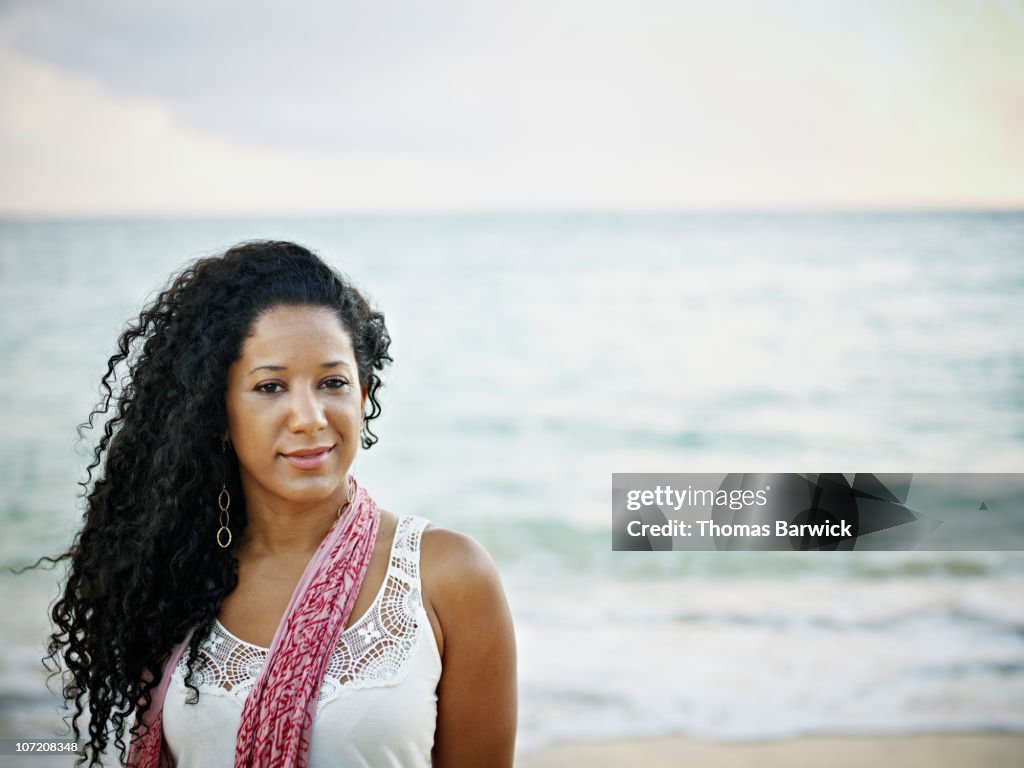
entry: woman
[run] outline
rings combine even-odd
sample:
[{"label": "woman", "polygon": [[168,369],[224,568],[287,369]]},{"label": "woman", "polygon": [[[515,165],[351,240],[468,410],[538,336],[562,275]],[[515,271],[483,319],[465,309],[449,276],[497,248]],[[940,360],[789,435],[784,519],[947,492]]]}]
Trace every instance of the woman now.
[{"label": "woman", "polygon": [[509,612],[492,560],[472,538],[380,509],[350,473],[360,442],[367,449],[377,440],[368,423],[379,415],[380,370],[391,360],[384,316],[370,308],[359,292],[308,250],[289,242],[251,242],[190,265],[123,333],[103,381],[106,396],[92,416],[109,414],[91,466],[84,526],[64,558],[71,561],[64,593],[54,607],[50,656],[66,664],[64,695],[76,703],[73,729],[88,705],[86,756],[94,766],[111,741],[132,766],[378,766],[499,766],[512,764],[516,715],[514,638]]}]

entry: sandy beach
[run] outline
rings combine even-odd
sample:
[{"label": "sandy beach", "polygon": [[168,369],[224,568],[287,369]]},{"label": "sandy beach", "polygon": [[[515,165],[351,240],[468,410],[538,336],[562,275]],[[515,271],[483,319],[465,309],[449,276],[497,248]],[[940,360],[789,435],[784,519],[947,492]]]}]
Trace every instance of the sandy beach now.
[{"label": "sandy beach", "polygon": [[748,743],[722,743],[683,738],[661,738],[644,740],[603,742],[555,746],[521,756],[515,764],[520,768],[566,768],[580,766],[599,768],[628,765],[641,765],[645,768],[667,768],[671,766],[700,766],[704,768],[742,768],[755,765],[759,768],[796,768],[800,767],[861,768],[865,766],[899,766],[903,768],[935,768],[969,766],[989,768],[1016,768],[1024,763],[1024,734],[932,734],[926,735],[882,737],[819,737]]}]

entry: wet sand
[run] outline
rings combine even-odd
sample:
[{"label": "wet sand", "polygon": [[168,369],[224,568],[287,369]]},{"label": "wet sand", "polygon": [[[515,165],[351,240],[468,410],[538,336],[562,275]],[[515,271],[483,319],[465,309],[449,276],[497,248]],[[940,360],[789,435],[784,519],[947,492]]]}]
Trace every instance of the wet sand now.
[{"label": "wet sand", "polygon": [[761,742],[735,743],[709,742],[686,738],[663,738],[552,746],[524,755],[515,761],[518,768],[567,768],[579,766],[598,768],[641,765],[645,768],[664,768],[680,766],[700,766],[704,768],[797,768],[801,767],[860,768],[867,766],[900,766],[904,768],[937,768],[971,766],[982,768],[1020,768],[1024,763],[1024,734],[937,734],[908,736],[813,737]]}]

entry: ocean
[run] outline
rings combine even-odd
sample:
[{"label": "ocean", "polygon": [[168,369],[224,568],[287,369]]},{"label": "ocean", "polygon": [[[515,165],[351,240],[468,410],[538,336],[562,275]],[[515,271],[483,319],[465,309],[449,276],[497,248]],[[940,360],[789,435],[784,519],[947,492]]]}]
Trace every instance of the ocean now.
[{"label": "ocean", "polygon": [[519,646],[521,751],[564,740],[676,733],[716,739],[782,738],[793,735],[1024,729],[1024,555],[1018,552],[611,552],[610,495],[612,472],[1024,472],[1024,212],[590,215],[346,216],[332,219],[0,221],[0,405],[1,565],[0,738],[52,735],[61,720],[40,664],[55,573],[7,573],[66,546],[81,518],[79,487],[91,443],[76,443],[75,429],[97,400],[99,380],[122,325],[185,263],[250,238],[284,238],[304,243],[351,276],[388,318],[395,362],[385,379],[379,444],[358,457],[355,473],[386,509],[422,515],[477,537],[497,559],[513,609]]}]

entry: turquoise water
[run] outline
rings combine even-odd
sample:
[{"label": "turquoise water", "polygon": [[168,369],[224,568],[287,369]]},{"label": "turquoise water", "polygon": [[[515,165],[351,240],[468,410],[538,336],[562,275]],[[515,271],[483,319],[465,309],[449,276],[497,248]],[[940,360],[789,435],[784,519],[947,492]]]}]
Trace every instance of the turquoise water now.
[{"label": "turquoise water", "polygon": [[[89,444],[75,446],[75,429],[96,400],[98,380],[120,327],[182,264],[246,238],[290,238],[310,246],[353,277],[387,314],[396,362],[386,381],[380,444],[357,459],[357,475],[385,506],[469,531],[493,551],[506,579],[520,637],[524,745],[594,734],[684,732],[734,739],[797,732],[1024,727],[1024,557],[1017,553],[837,553],[826,556],[719,553],[611,553],[608,529],[611,472],[732,471],[1010,472],[1024,469],[1024,213],[864,214],[390,217],[287,220],[0,222],[0,402],[1,564],[20,565],[65,546],[80,517],[77,489]],[[50,710],[35,666],[52,584],[49,576],[3,577],[3,614],[3,636],[12,654],[0,671],[0,736],[45,726]],[[639,636],[661,673],[647,675],[630,643]],[[706,672],[696,674],[667,648],[684,649]],[[912,649],[923,631],[934,639],[928,655]],[[849,650],[841,662],[823,662],[836,646]],[[768,661],[744,667],[750,653]],[[843,696],[868,685],[872,695]]]}]

